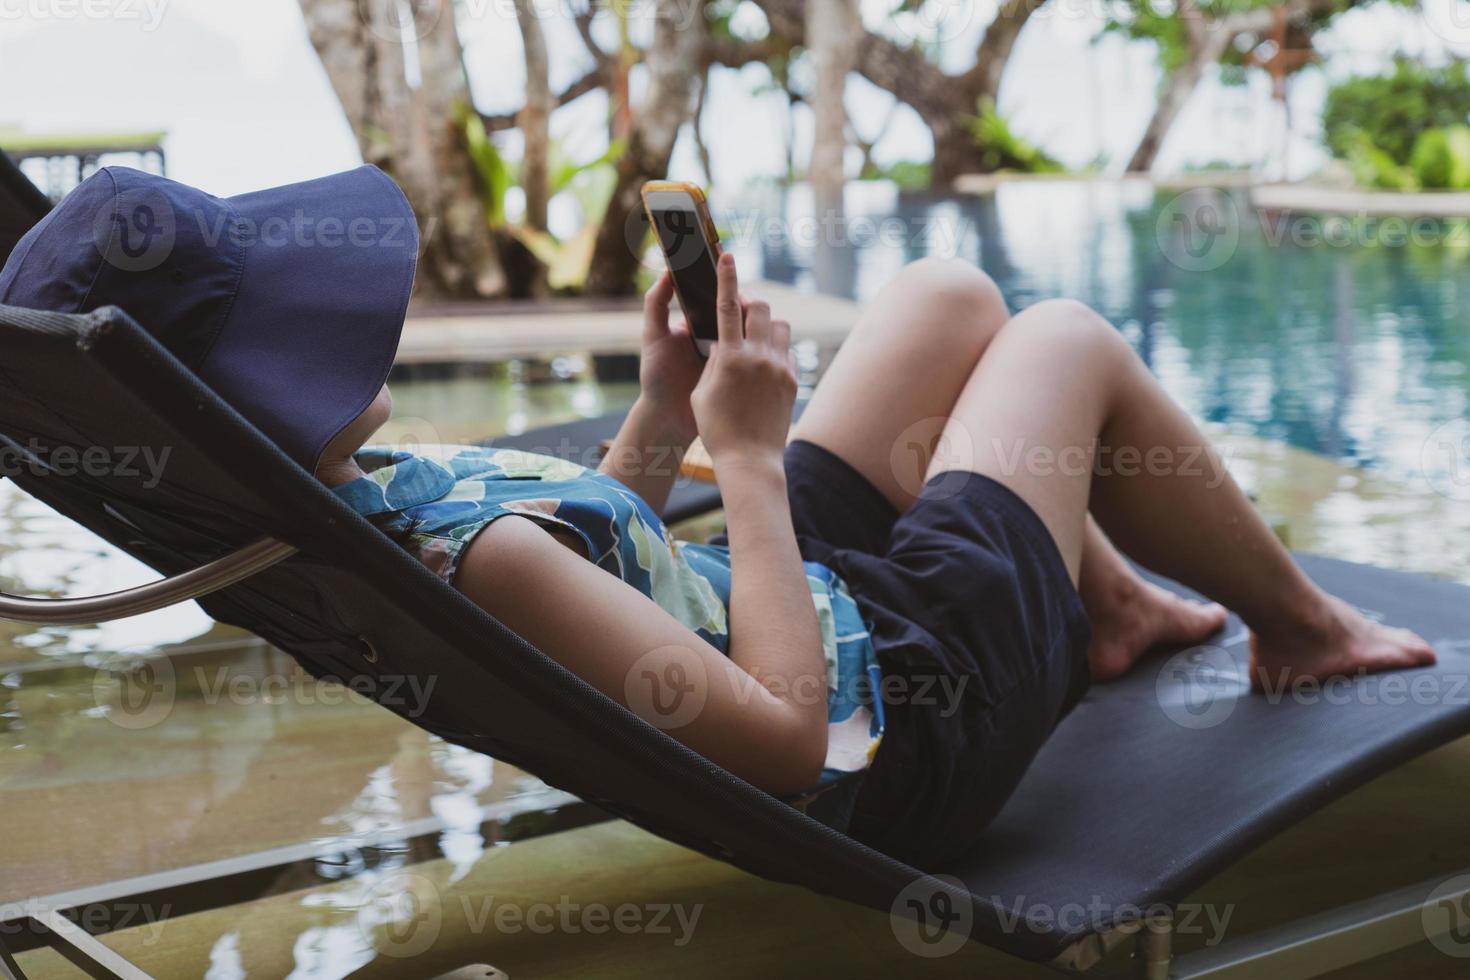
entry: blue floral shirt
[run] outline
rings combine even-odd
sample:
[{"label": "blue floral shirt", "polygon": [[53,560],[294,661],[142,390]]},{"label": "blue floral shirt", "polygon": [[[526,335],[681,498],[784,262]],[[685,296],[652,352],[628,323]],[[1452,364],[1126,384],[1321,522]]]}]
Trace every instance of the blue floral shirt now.
[{"label": "blue floral shirt", "polygon": [[[411,550],[436,574],[451,583],[460,559],[476,534],[498,518],[514,514],[569,531],[583,542],[591,561],[643,593],[721,652],[728,653],[728,604],[731,588],[729,548],[676,540],[645,501],[615,478],[558,458],[515,450],[464,446],[425,447],[418,455],[370,446],[355,457],[365,476],[336,487],[334,492],[364,517],[391,513],[413,523]],[[821,563],[803,563],[821,629],[826,666],[829,708],[829,749],[820,788],[867,767],[882,735],[881,702],[875,717],[871,694],[878,677],[874,648],[865,621],[842,579]]]}]

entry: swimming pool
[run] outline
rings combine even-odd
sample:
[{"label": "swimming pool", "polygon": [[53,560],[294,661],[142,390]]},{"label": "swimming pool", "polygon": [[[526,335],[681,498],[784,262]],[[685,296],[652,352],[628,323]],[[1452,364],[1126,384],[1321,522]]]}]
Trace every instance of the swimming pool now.
[{"label": "swimming pool", "polygon": [[1250,207],[1245,191],[1156,189],[1140,181],[1047,181],[1004,182],[993,194],[936,199],[898,195],[886,185],[858,184],[850,190],[846,228],[814,217],[808,194],[796,191],[748,205],[725,221],[738,256],[772,280],[815,286],[865,300],[904,263],[925,254],[956,255],[980,265],[996,280],[1014,311],[1051,296],[1085,301],[1118,325],[1173,395],[1195,415],[1233,432],[1282,442],[1400,480],[1426,480],[1470,504],[1470,444],[1458,445],[1470,407],[1470,226],[1462,221],[1375,219],[1261,212]]}]

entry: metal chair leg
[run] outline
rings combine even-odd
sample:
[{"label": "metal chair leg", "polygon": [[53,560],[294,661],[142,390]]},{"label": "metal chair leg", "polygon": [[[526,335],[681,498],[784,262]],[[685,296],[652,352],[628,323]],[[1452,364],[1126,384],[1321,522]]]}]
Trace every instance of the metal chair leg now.
[{"label": "metal chair leg", "polygon": [[25,976],[9,951],[4,941],[4,937],[0,935],[0,980],[26,980]]},{"label": "metal chair leg", "polygon": [[1170,916],[1155,916],[1146,919],[1136,939],[1135,956],[1137,964],[1137,976],[1142,980],[1168,980],[1172,962],[1172,943],[1174,923]]}]

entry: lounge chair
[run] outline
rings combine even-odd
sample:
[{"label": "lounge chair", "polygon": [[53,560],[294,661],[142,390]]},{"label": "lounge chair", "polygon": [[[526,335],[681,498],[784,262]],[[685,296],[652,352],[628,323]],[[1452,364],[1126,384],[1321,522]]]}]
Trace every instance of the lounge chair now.
[{"label": "lounge chair", "polygon": [[[1410,674],[1435,695],[1404,700],[1371,695],[1377,678],[1350,681],[1353,697],[1274,703],[1243,688],[1238,671],[1243,633],[1237,621],[1210,656],[1146,665],[1119,682],[1096,686],[1048,742],[1015,795],[967,859],[925,874],[850,840],[720,769],[582,682],[449,587],[342,503],[227,406],[119,309],[74,316],[0,307],[0,447],[11,453],[8,471],[23,489],[174,579],[119,597],[75,601],[0,599],[0,617],[63,622],[104,619],[197,595],[210,616],[251,630],[294,656],[312,673],[390,687],[405,677],[437,678],[426,712],[409,720],[451,741],[504,760],[662,836],[761,875],[886,911],[936,942],[946,928],[1025,959],[1083,971],[1129,935],[1139,937],[1137,961],[1145,977],[1306,976],[1449,931],[1458,923],[1432,914],[1431,882],[1297,924],[1171,958],[1169,910],[1199,885],[1267,839],[1373,777],[1470,731],[1470,589],[1420,577],[1303,555],[1303,565],[1324,587],[1436,641],[1440,664]],[[579,458],[618,427],[610,415],[500,441]],[[119,464],[140,446],[170,453],[161,484]],[[47,467],[63,449],[108,448],[118,466]],[[685,487],[673,501],[673,514],[686,517],[717,504],[715,490]],[[76,950],[98,942],[57,921],[51,938]],[[96,949],[115,963],[92,975],[134,976]],[[1054,913],[1016,921],[1015,909]],[[1462,887],[1434,901],[1465,900]]]},{"label": "lounge chair", "polygon": [[0,267],[4,264],[19,238],[45,215],[52,206],[50,200],[24,175],[10,158],[0,148]]}]

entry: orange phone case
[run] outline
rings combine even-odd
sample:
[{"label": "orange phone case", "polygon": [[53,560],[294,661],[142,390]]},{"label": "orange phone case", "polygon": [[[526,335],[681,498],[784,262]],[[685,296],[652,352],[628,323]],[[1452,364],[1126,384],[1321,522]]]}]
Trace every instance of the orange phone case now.
[{"label": "orange phone case", "polygon": [[655,180],[644,182],[640,193],[646,215],[651,225],[653,220],[647,197],[650,192],[683,192],[689,194],[695,202],[695,208],[716,258],[721,254],[720,240],[708,207],[707,199],[702,189],[697,185],[687,182]]}]

